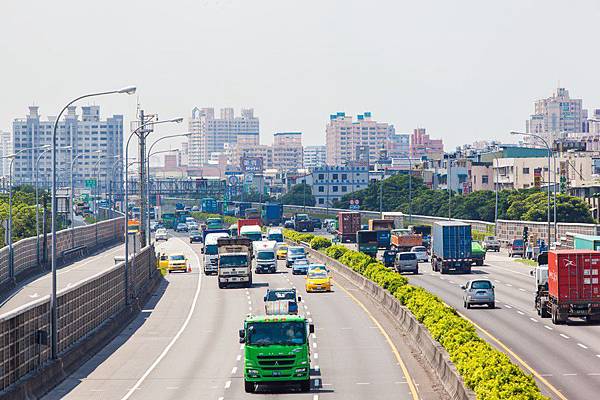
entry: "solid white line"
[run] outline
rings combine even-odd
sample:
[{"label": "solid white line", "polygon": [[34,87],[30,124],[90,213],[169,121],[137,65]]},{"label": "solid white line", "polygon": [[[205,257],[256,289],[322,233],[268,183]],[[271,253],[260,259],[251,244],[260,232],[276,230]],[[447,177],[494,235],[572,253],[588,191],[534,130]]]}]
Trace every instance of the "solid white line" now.
[{"label": "solid white line", "polygon": [[580,343],[577,343],[578,346],[584,349],[588,349],[588,348],[587,346]]},{"label": "solid white line", "polygon": [[228,389],[231,385],[231,381],[227,381],[224,386],[225,389]]},{"label": "solid white line", "polygon": [[561,332],[560,336],[566,339],[569,339],[570,337],[562,333]]},{"label": "solid white line", "polygon": [[[194,297],[187,316],[184,322],[176,334],[158,357],[152,364],[136,382],[133,387],[129,390],[121,400],[126,400],[131,397],[135,390],[137,390],[142,383],[163,359],[179,338],[187,327],[191,319],[196,307],[200,292],[202,281],[202,273],[198,273],[197,285]],[[199,257],[187,243],[180,239],[176,238],[192,250],[199,268],[201,265]]]}]

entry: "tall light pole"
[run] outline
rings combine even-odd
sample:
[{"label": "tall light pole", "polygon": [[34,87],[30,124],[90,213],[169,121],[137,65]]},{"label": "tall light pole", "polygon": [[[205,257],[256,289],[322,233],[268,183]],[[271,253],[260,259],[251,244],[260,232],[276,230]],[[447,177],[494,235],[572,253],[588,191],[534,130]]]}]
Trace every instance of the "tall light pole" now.
[{"label": "tall light pole", "polygon": [[448,200],[448,220],[452,219],[451,218],[451,192],[452,194],[451,185],[451,156],[448,152],[447,174],[447,180]]},{"label": "tall light pole", "polygon": [[51,230],[52,234],[51,247],[52,286],[50,303],[51,319],[51,358],[56,360],[58,353],[57,341],[58,331],[57,285],[57,271],[56,248],[56,219],[58,214],[56,197],[57,181],[56,177],[57,157],[57,131],[61,116],[71,105],[80,100],[87,98],[112,94],[134,94],[136,90],[136,86],[129,86],[117,90],[91,93],[80,96],[68,102],[60,112],[54,122],[51,144],[52,148],[52,166],[51,211]]},{"label": "tall light pole", "polygon": [[74,235],[74,209],[73,204],[75,196],[74,189],[75,174],[74,173],[74,166],[76,161],[87,154],[98,154],[102,153],[102,150],[97,150],[90,153],[82,153],[72,158],[70,165],[70,196],[71,200],[70,209],[70,217],[71,225],[70,223],[71,237],[71,246],[74,247],[75,238]]},{"label": "tall light pole", "polygon": [[406,158],[409,162],[409,224],[413,225],[412,224],[412,162],[410,155]]},{"label": "tall light pole", "polygon": [[[170,139],[178,137],[190,137],[192,133],[188,132],[183,133],[173,134],[164,136],[157,139],[149,146],[146,159],[147,168],[146,169],[147,173],[146,176],[147,180],[146,185],[147,209],[146,216],[146,226],[147,228],[145,233],[146,235],[146,242],[150,244],[150,238],[151,238],[149,226],[150,226],[150,208],[151,206],[149,185],[150,187],[150,157],[153,153],[152,152],[153,147],[158,143],[164,140]],[[170,151],[156,152],[155,154],[167,152],[171,152]]]},{"label": "tall light pole", "polygon": [[499,171],[498,159],[497,154],[495,158],[494,156],[494,161],[496,162],[495,175],[495,186],[494,184],[495,192],[495,204],[494,233],[497,237],[497,232],[498,210],[498,190],[499,180],[498,169]]},{"label": "tall light pole", "polygon": [[[35,193],[36,215],[36,260],[38,265],[40,265],[40,249],[39,216],[39,181],[38,177],[39,173],[39,164],[42,157],[51,149],[51,145],[46,145],[41,147],[45,149],[39,155],[36,160],[34,167],[35,167]],[[64,146],[59,149],[71,149],[71,146]]]},{"label": "tall light pole", "polygon": [[551,233],[550,210],[550,192],[551,170],[551,165],[552,151],[546,140],[541,136],[536,134],[520,132],[511,131],[510,133],[513,135],[517,135],[528,136],[533,137],[539,140],[546,146],[548,153],[547,159],[548,161],[548,168],[547,191],[547,234],[548,246],[550,246]]},{"label": "tall light pole", "polygon": [[9,249],[9,260],[8,270],[10,280],[15,278],[14,268],[14,264],[12,234],[12,197],[13,191],[12,192],[13,183],[13,167],[14,161],[17,157],[19,155],[24,152],[33,150],[37,150],[43,148],[47,148],[44,146],[39,146],[37,147],[31,147],[20,150],[12,154],[2,157],[3,159],[6,158],[10,159],[9,170],[9,209],[8,222],[6,231],[7,235],[7,241]]},{"label": "tall light pole", "polygon": [[[123,212],[125,213],[125,254],[124,277],[126,306],[130,304],[129,295],[129,241],[128,224],[129,220],[128,199],[128,179],[129,157],[128,158],[129,150],[129,145],[133,136],[138,136],[138,138],[145,133],[141,132],[147,126],[168,123],[179,123],[183,121],[183,117],[174,119],[155,121],[150,121],[143,123],[130,133],[126,143],[125,154],[125,174],[124,197],[124,208]],[[143,159],[139,161],[143,164]]]}]

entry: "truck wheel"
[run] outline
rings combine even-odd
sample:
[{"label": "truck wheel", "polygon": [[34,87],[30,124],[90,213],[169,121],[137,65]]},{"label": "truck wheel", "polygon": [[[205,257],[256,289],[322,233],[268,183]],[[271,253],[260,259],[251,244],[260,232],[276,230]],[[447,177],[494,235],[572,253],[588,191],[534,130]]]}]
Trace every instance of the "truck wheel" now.
[{"label": "truck wheel", "polygon": [[415,275],[418,275],[419,273],[418,267],[414,272]]},{"label": "truck wheel", "polygon": [[495,309],[495,302],[492,302],[488,304],[488,307],[492,309]]},{"label": "truck wheel", "polygon": [[245,392],[248,393],[254,393],[255,389],[255,384],[254,382],[250,382],[246,380],[244,382]]},{"label": "truck wheel", "polygon": [[476,263],[477,266],[483,266],[484,262],[483,260],[477,260]]},{"label": "truck wheel", "polygon": [[558,325],[560,325],[564,323],[566,321],[564,321],[561,319],[560,319],[558,311],[556,308],[553,308],[552,313],[552,320],[553,324]]},{"label": "truck wheel", "polygon": [[218,284],[219,289],[221,289],[225,288],[225,284],[220,282]]},{"label": "truck wheel", "polygon": [[307,381],[302,381],[300,385],[300,390],[303,392],[309,392],[310,390],[310,379],[305,380]]}]

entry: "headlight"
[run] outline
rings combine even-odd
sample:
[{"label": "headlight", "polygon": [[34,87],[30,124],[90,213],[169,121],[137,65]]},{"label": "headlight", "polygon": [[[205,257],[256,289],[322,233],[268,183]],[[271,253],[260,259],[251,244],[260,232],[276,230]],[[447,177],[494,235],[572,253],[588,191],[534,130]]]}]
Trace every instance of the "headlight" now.
[{"label": "headlight", "polygon": [[252,369],[248,369],[247,372],[248,375],[251,376],[258,376],[259,374],[258,370]]},{"label": "headlight", "polygon": [[308,368],[302,367],[304,368],[297,368],[295,371],[295,373],[306,373],[307,369]]}]

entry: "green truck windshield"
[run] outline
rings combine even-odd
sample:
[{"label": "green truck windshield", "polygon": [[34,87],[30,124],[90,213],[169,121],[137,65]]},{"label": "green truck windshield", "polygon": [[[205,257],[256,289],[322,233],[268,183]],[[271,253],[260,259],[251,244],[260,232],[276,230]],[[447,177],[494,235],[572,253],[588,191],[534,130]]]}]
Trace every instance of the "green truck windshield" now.
[{"label": "green truck windshield", "polygon": [[306,343],[306,325],[302,322],[258,322],[254,323],[249,323],[247,327],[247,344],[257,346],[284,345],[301,345]]},{"label": "green truck windshield", "polygon": [[262,233],[260,232],[255,232],[257,233],[251,232],[246,233],[242,234],[242,237],[245,237],[253,241],[261,241],[262,239]]},{"label": "green truck windshield", "polygon": [[219,259],[220,265],[223,267],[228,267],[247,266],[248,264],[247,256],[243,255],[222,255]]}]

